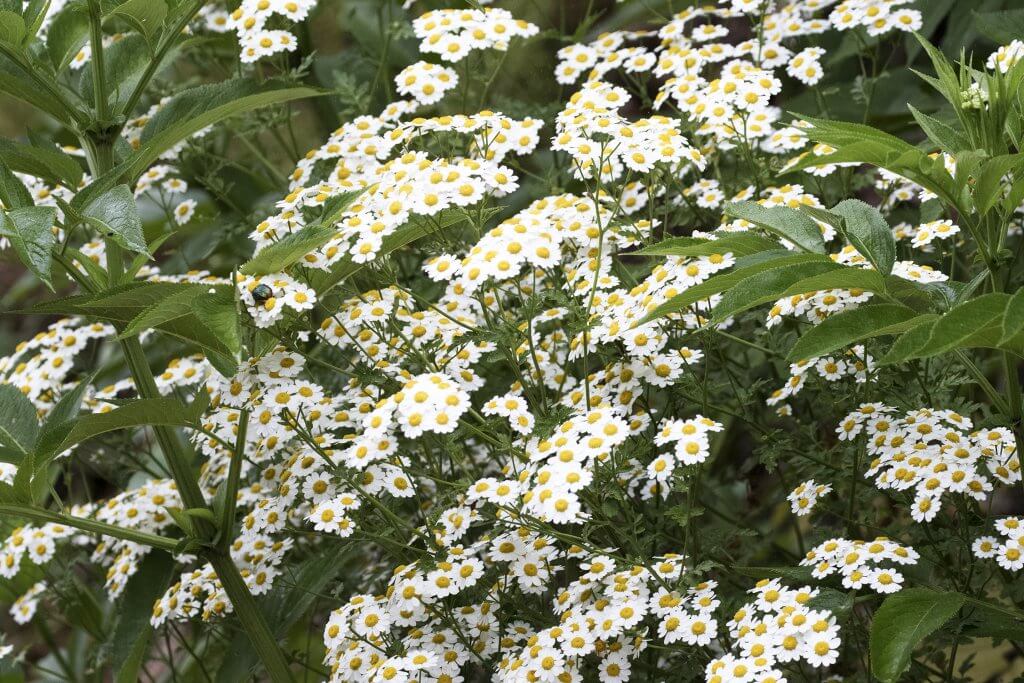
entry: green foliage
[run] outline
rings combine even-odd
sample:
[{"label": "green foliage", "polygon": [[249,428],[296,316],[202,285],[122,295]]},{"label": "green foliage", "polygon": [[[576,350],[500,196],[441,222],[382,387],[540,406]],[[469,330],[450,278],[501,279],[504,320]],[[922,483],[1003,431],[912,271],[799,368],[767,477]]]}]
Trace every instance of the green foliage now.
[{"label": "green foliage", "polygon": [[923,588],[907,588],[887,598],[875,614],[870,633],[870,647],[872,662],[872,674],[883,683],[892,683],[898,680],[909,666],[914,649],[923,640],[940,628],[956,614],[964,602],[964,597],[958,593],[937,591]]}]

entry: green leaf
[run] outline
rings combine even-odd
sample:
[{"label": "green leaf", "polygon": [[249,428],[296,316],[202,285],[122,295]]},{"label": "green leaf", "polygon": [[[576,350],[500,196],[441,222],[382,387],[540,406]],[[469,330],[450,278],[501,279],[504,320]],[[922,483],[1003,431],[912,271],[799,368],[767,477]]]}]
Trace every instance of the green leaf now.
[{"label": "green leaf", "polygon": [[1018,289],[1007,302],[1002,323],[1002,334],[999,341],[1000,345],[1008,343],[1012,338],[1024,331],[1024,289]]},{"label": "green leaf", "polygon": [[969,300],[954,307],[935,322],[927,342],[915,350],[913,357],[923,358],[940,354],[959,348],[982,347],[997,348],[1002,335],[1002,321],[1010,296],[1002,293],[991,293]]},{"label": "green leaf", "polygon": [[0,210],[0,236],[8,238],[23,264],[52,290],[51,269],[51,252],[55,239],[53,229],[56,218],[56,211],[53,207],[31,206],[7,211]]},{"label": "green leaf", "polygon": [[[104,56],[104,66],[105,80],[110,91],[108,95],[113,108],[117,111],[127,104],[134,90],[154,58],[149,44],[144,36],[137,34],[128,34],[105,49]],[[85,69],[78,88],[84,99],[91,100],[94,95],[93,76],[93,69]],[[177,50],[172,48],[162,59],[161,64],[166,64],[176,56]]]},{"label": "green leaf", "polygon": [[76,189],[84,173],[78,161],[55,147],[42,147],[0,139],[0,158],[11,170],[34,176],[55,184],[62,184],[71,189]]},{"label": "green leaf", "polygon": [[43,89],[24,65],[12,59],[7,55],[0,54],[0,91],[25,102],[48,114],[58,121],[65,124],[72,124],[70,113],[61,101],[51,93]]},{"label": "green leaf", "polygon": [[888,597],[875,613],[870,633],[870,650],[872,674],[884,683],[892,683],[898,680],[909,666],[914,648],[922,641],[941,627],[955,615],[963,604],[964,598],[960,593],[935,591],[924,588],[906,588]]},{"label": "green leaf", "polygon": [[150,41],[155,33],[159,31],[168,12],[168,8],[164,0],[129,0],[119,5],[109,15],[124,20],[149,41]]},{"label": "green leaf", "polygon": [[758,579],[769,578],[781,578],[804,583],[812,581],[813,568],[809,567],[776,567],[754,566],[737,566],[732,569],[745,576]]},{"label": "green leaf", "polygon": [[58,401],[50,411],[42,428],[44,431],[49,427],[73,420],[78,417],[83,399],[95,375],[91,375],[87,378],[82,380],[71,390],[64,392]]},{"label": "green leaf", "polygon": [[221,287],[210,293],[209,288],[205,288],[201,291],[200,295],[192,300],[192,308],[195,318],[216,337],[234,358],[241,352],[240,324],[237,305],[233,289]]},{"label": "green leaf", "polygon": [[[804,293],[812,290],[804,288],[799,292],[795,291],[795,284],[812,277],[832,271],[838,271],[847,268],[828,259],[783,268],[776,268],[752,275],[740,281],[726,291],[718,304],[713,310],[713,322],[720,322],[728,317],[763,304],[773,302],[782,297],[794,287],[793,293]],[[814,291],[834,288],[830,286],[819,286]]]},{"label": "green leaf", "polygon": [[914,357],[917,350],[927,344],[935,324],[940,316],[921,316],[920,324],[911,327],[901,334],[885,356],[878,362],[883,365],[898,363]]},{"label": "green leaf", "polygon": [[895,259],[895,241],[891,228],[877,209],[857,199],[847,199],[834,206],[830,213],[843,218],[836,227],[843,235],[874,267],[878,271],[885,275],[890,275]]},{"label": "green leaf", "polygon": [[47,51],[55,70],[59,72],[66,68],[77,53],[82,49],[89,39],[89,24],[88,13],[83,3],[70,3],[56,14],[48,30],[46,42]]},{"label": "green leaf", "polygon": [[1009,173],[1014,172],[1024,163],[1024,154],[1001,155],[989,159],[982,164],[975,180],[973,191],[974,200],[978,213],[984,215],[1002,198],[1003,191],[1006,187],[1003,182],[1003,178]]},{"label": "green leaf", "polygon": [[37,34],[50,9],[51,0],[29,0],[22,14],[25,21],[28,33],[30,37],[35,37]]},{"label": "green leaf", "polygon": [[0,384],[0,447],[12,449],[23,456],[29,453],[35,445],[39,431],[39,425],[35,406],[18,388],[10,384]]},{"label": "green leaf", "polygon": [[740,232],[732,234],[724,232],[722,237],[712,240],[683,237],[672,238],[625,255],[631,256],[681,256],[694,257],[730,253],[737,257],[782,248],[778,242],[753,233]]},{"label": "green leaf", "polygon": [[31,195],[25,186],[14,174],[7,164],[0,158],[0,202],[5,207],[11,209],[28,207],[33,206],[33,200]]},{"label": "green leaf", "polygon": [[[72,421],[70,429],[57,440],[58,431],[48,432],[49,437],[41,440],[37,455],[48,460],[71,447],[96,436],[113,431],[142,426],[178,426],[195,428],[199,416],[194,405],[186,406],[176,399],[170,398],[153,398],[151,399],[138,399],[105,413],[94,413],[78,417]],[[37,472],[43,463],[37,462]]]},{"label": "green leaf", "polygon": [[894,304],[879,304],[864,306],[839,312],[830,316],[809,330],[800,337],[789,353],[787,361],[792,362],[819,357],[869,338],[898,332],[900,324],[917,317],[916,312],[906,306]]},{"label": "green leaf", "polygon": [[201,291],[198,287],[186,287],[170,293],[163,294],[159,299],[137,314],[119,334],[117,339],[125,339],[139,334],[149,329],[155,329],[167,322],[192,315],[192,308],[193,300],[197,298]]},{"label": "green leaf", "polygon": [[163,106],[148,123],[142,133],[142,145],[137,154],[127,161],[127,166],[120,174],[134,180],[157,159],[161,154],[204,128],[234,116],[257,109],[294,100],[324,95],[326,92],[307,87],[293,87],[288,83],[273,81],[258,83],[250,79],[236,79],[219,83],[202,85],[182,91]]},{"label": "green leaf", "polygon": [[122,247],[136,253],[148,253],[148,248],[142,232],[142,222],[139,215],[134,195],[127,185],[118,185],[95,199],[83,211],[84,219],[104,237],[109,238]]},{"label": "green leaf", "polygon": [[[266,247],[241,267],[240,272],[246,275],[259,276],[282,272],[292,265],[300,262],[303,257],[323,246],[339,233],[334,221],[329,217],[327,221],[316,221]],[[360,195],[361,191],[343,193],[333,206],[329,216],[339,216]]]},{"label": "green leaf", "polygon": [[23,17],[16,12],[9,10],[0,10],[0,41],[19,48],[26,36],[27,30]]},{"label": "green leaf", "polygon": [[766,207],[751,201],[729,202],[724,209],[725,215],[745,220],[761,228],[769,231],[791,242],[804,251],[812,253],[825,253],[825,248],[820,228],[812,219],[799,211],[788,207]]},{"label": "green leaf", "polygon": [[175,563],[167,553],[149,552],[142,561],[138,570],[128,581],[117,609],[118,619],[110,639],[112,657],[111,666],[116,675],[115,683],[133,683],[140,679],[140,673],[154,630],[150,623],[153,606],[168,587],[174,574]]},{"label": "green leaf", "polygon": [[971,148],[971,143],[963,133],[949,125],[937,119],[922,112],[912,105],[908,104],[910,111],[919,125],[933,143],[942,150],[952,154]]},{"label": "green leaf", "polygon": [[834,263],[826,256],[814,254],[797,254],[787,251],[766,252],[752,256],[758,260],[752,263],[737,263],[737,268],[728,273],[716,275],[703,282],[688,289],[652,310],[639,322],[637,326],[682,310],[696,303],[707,299],[728,289],[746,278],[755,274],[775,269],[793,267],[809,263]]},{"label": "green leaf", "polygon": [[1002,45],[1007,45],[1015,39],[1024,39],[1024,9],[1015,9],[1002,11],[982,12],[974,12],[973,18],[974,22],[974,28],[997,44]]}]

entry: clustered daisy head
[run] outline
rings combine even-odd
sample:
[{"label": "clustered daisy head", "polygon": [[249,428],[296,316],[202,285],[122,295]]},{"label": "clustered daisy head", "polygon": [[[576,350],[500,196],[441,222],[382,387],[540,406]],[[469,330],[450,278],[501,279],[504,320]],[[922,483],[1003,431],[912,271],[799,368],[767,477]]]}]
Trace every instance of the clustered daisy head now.
[{"label": "clustered daisy head", "polygon": [[813,567],[813,578],[822,579],[833,574],[839,574],[844,588],[858,590],[865,587],[878,593],[892,593],[900,590],[904,581],[903,573],[882,564],[914,565],[920,557],[913,548],[903,546],[886,538],[879,537],[869,542],[857,540],[853,541],[841,538],[827,540],[808,552],[800,565]]},{"label": "clustered daisy head", "polygon": [[832,492],[832,486],[828,484],[818,484],[812,479],[802,483],[798,486],[789,494],[787,498],[791,504],[792,512],[798,516],[805,516],[811,514],[819,499]]},{"label": "clustered daisy head", "polygon": [[840,629],[834,615],[827,610],[812,608],[812,600],[819,595],[819,590],[807,585],[797,589],[788,588],[777,579],[763,579],[747,592],[755,596],[754,600],[742,606],[727,623],[728,632],[733,641],[732,651],[711,660],[705,668],[705,680],[709,683],[719,683],[749,681],[786,681],[782,668],[789,664],[803,662],[814,668],[828,667],[837,661],[841,644]]},{"label": "clustered daisy head", "polygon": [[850,440],[864,433],[868,453],[873,459],[865,475],[874,478],[877,487],[884,490],[905,491],[912,495],[911,514],[916,522],[931,522],[939,512],[945,495],[956,495],[983,502],[993,489],[993,479],[1004,485],[1011,485],[1021,479],[1020,462],[1012,432],[1005,428],[972,430],[973,421],[950,410],[917,409],[899,415],[895,409],[879,404],[863,404],[859,409],[849,414],[836,429],[840,439]]}]

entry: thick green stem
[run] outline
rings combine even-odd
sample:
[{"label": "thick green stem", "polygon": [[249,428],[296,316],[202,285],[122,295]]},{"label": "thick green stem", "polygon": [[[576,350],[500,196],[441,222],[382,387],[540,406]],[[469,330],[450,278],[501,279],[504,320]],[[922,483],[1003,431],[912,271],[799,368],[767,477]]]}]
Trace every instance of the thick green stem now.
[{"label": "thick green stem", "polygon": [[293,680],[287,661],[256,602],[229,554],[219,551],[211,554],[208,558],[233,606],[235,612],[254,648],[259,655],[270,679],[275,683],[286,683]]},{"label": "thick green stem", "polygon": [[91,59],[92,67],[94,103],[97,118],[101,125],[109,125],[109,110],[105,77],[102,25],[102,11],[98,0],[89,0],[88,5],[90,28]]},{"label": "thick green stem", "polygon": [[22,518],[41,523],[53,523],[62,524],[91,533],[108,536],[149,546],[170,552],[174,552],[178,545],[178,540],[123,527],[108,524],[92,519],[68,515],[45,509],[9,504],[0,504],[0,515]]}]

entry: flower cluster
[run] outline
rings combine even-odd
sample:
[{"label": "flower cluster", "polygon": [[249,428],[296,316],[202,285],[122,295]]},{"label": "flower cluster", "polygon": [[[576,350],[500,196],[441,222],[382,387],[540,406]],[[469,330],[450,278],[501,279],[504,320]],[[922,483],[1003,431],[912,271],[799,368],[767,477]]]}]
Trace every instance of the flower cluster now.
[{"label": "flower cluster", "polygon": [[800,565],[813,567],[813,577],[819,579],[838,573],[845,588],[859,590],[865,586],[878,593],[893,593],[901,589],[905,577],[898,571],[882,565],[884,561],[906,566],[916,564],[920,555],[912,548],[903,546],[886,538],[879,537],[870,542],[839,538],[827,540],[808,552]]},{"label": "flower cluster", "polygon": [[1012,431],[1005,428],[973,430],[971,420],[950,410],[921,409],[908,411],[900,417],[895,409],[879,404],[865,404],[846,417],[837,429],[840,438],[848,440],[864,433],[867,451],[873,459],[866,473],[880,489],[913,492],[911,512],[917,522],[931,522],[941,509],[943,496],[957,494],[982,502],[994,486],[989,476],[1004,484],[1013,484],[1021,478],[1020,463]]},{"label": "flower cluster", "polygon": [[430,11],[413,20],[413,30],[420,43],[420,52],[436,54],[445,61],[459,62],[474,50],[494,49],[503,51],[508,49],[510,41],[516,38],[528,38],[537,34],[539,30],[537,26],[525,21],[516,19],[506,9],[486,8],[481,10],[467,9],[459,10],[451,9]]}]

